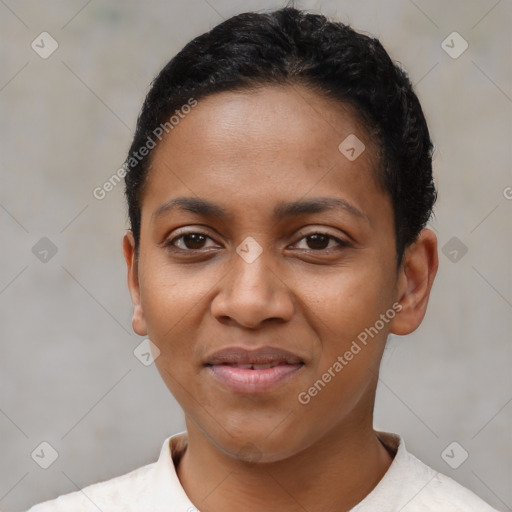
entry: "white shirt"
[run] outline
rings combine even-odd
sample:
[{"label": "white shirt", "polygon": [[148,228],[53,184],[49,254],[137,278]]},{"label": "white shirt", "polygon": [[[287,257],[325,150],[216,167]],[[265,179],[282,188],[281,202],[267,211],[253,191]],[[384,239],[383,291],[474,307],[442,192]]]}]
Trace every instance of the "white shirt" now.
[{"label": "white shirt", "polygon": [[[198,512],[186,494],[178,478],[171,453],[173,449],[175,458],[180,457],[186,442],[186,432],[182,432],[166,439],[162,447],[158,461],[109,480],[91,485],[80,490],[34,506],[27,512],[120,512]],[[350,512],[498,512],[473,493],[450,478],[436,471],[424,464],[406,450],[403,439],[395,434],[378,432],[379,438],[391,453],[396,453],[392,463],[379,483],[359,504],[352,508]]]}]

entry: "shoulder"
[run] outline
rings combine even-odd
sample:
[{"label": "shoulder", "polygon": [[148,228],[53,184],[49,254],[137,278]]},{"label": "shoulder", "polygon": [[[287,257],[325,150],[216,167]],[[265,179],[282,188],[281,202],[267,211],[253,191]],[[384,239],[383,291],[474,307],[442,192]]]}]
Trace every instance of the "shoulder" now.
[{"label": "shoulder", "polygon": [[33,506],[28,512],[99,512],[160,512],[171,505],[175,509],[194,510],[180,483],[175,468],[188,443],[185,431],[164,439],[157,461],[141,467],[123,475],[101,482],[90,485],[79,490]]},{"label": "shoulder", "polygon": [[127,511],[126,503],[130,503],[134,510],[140,510],[139,506],[144,506],[143,496],[147,496],[148,486],[148,477],[155,463],[134,470],[130,472],[112,479],[87,486],[82,489],[33,506],[26,512],[70,512],[97,512],[101,510],[105,512],[116,512]]},{"label": "shoulder", "polygon": [[417,493],[411,501],[409,506],[404,508],[404,512],[419,512],[435,510],[450,510],[450,512],[498,512],[474,493],[451,478],[431,468],[419,460],[411,454],[407,454],[409,455],[411,469],[416,468],[416,471],[423,476],[420,481],[424,483],[424,487]]},{"label": "shoulder", "polygon": [[471,491],[447,476],[435,470],[422,462],[406,450],[404,441],[399,435],[379,432],[378,437],[390,452],[394,454],[394,459],[389,469],[377,486],[352,512],[363,512],[370,511],[375,512],[388,511],[390,506],[403,512],[437,512],[441,511],[452,512],[498,512]]}]

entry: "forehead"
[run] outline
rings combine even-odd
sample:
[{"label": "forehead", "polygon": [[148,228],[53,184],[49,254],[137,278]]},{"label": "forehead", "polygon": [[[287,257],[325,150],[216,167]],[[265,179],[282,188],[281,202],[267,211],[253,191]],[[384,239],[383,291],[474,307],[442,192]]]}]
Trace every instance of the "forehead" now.
[{"label": "forehead", "polygon": [[[188,114],[183,116],[178,124],[159,144],[153,153],[143,204],[149,202],[153,208],[174,196],[198,196],[222,199],[225,204],[263,207],[284,199],[295,199],[309,194],[325,196],[327,192],[339,191],[348,193],[356,201],[366,195],[378,193],[374,180],[377,165],[376,152],[365,128],[351,107],[326,98],[301,86],[274,86],[239,92],[223,92],[206,97]],[[348,159],[354,152],[344,153],[347,144],[359,152],[364,149],[357,159]]]},{"label": "forehead", "polygon": [[167,137],[168,141],[160,146],[178,147],[188,138],[191,144],[195,138],[199,140],[204,151],[193,156],[199,158],[209,150],[214,151],[219,158],[223,150],[228,157],[239,150],[238,157],[245,155],[247,160],[257,154],[259,158],[276,156],[280,153],[287,153],[288,159],[294,155],[303,160],[308,153],[316,154],[316,161],[320,158],[339,157],[338,146],[348,135],[357,135],[370,147],[373,143],[353,107],[318,94],[303,86],[295,85],[281,85],[238,91],[230,91],[214,94],[201,99],[197,107],[187,116],[183,116],[179,123]]}]

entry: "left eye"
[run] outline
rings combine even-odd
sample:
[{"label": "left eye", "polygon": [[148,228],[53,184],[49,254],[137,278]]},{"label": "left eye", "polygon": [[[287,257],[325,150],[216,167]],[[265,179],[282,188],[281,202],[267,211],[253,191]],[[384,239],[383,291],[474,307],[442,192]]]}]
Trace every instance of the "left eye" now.
[{"label": "left eye", "polygon": [[303,237],[298,243],[305,242],[306,247],[298,247],[301,249],[307,249],[318,250],[329,249],[335,246],[346,246],[347,244],[337,238],[330,235],[319,233],[313,233]]}]

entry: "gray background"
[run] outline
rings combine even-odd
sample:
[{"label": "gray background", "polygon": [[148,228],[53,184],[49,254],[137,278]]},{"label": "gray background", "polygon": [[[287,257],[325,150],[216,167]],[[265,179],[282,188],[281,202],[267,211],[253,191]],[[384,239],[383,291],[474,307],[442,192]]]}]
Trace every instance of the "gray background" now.
[{"label": "gray background", "polygon": [[[237,12],[282,6],[278,1],[187,0],[139,2],[115,0],[32,1],[0,0],[0,130],[0,221],[2,240],[0,259],[0,318],[2,332],[0,366],[0,508],[5,511],[22,510],[32,504],[129,471],[156,459],[164,437],[184,429],[183,415],[153,366],[145,367],[132,353],[142,339],[131,331],[131,304],[127,290],[120,240],[127,225],[121,184],[100,201],[92,193],[115,173],[125,158],[141,103],[155,73],[190,39]],[[440,254],[440,268],[427,316],[419,330],[407,338],[391,337],[383,362],[375,423],[377,428],[402,433],[411,451],[428,464],[460,481],[500,510],[512,510],[511,467],[511,402],[512,224],[511,121],[512,117],[511,0],[359,1],[300,1],[298,5],[336,17],[380,38],[393,57],[408,69],[426,113],[436,146],[435,171],[440,193],[433,225],[442,248],[457,236]],[[30,46],[42,31],[48,31],[60,46],[48,59],[42,59]],[[60,455],[48,469],[42,469],[30,456],[43,440],[50,443]],[[442,49],[441,42],[455,30],[469,43],[469,48],[455,60]],[[455,470],[440,455],[453,440],[459,443],[451,454],[456,463],[467,450],[469,458]],[[58,248],[55,255],[34,254],[32,247],[45,236]]]}]

